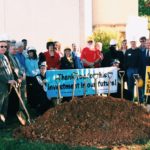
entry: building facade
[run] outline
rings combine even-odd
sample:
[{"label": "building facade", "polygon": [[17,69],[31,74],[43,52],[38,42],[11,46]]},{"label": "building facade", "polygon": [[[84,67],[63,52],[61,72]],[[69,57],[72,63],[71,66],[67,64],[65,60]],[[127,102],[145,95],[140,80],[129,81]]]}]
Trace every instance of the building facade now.
[{"label": "building facade", "polygon": [[31,44],[36,47],[40,51],[45,50],[45,44],[48,39],[51,38],[54,40],[60,41],[65,46],[69,46],[74,42],[78,44],[82,47],[85,43],[87,36],[92,33],[92,29],[98,26],[125,26],[128,15],[138,15],[138,0],[77,0],[42,0],[44,1],[36,0],[0,0],[0,33],[5,33],[9,34],[12,39],[20,40],[23,38],[29,39],[29,45]]}]

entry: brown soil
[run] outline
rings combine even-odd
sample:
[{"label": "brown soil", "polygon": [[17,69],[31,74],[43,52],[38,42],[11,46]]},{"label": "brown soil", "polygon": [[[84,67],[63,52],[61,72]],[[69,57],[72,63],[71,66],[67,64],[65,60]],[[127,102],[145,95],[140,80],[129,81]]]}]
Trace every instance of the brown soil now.
[{"label": "brown soil", "polygon": [[37,118],[34,123],[28,126],[20,128],[15,130],[14,135],[17,138],[24,137],[28,139],[36,140],[40,140],[53,143],[61,143],[68,144],[74,146],[80,145],[89,146],[94,146],[98,147],[104,145],[111,145],[130,144],[142,139],[150,139],[150,116],[142,106],[138,106],[137,104],[133,103],[123,100],[110,97],[101,97],[95,96],[93,97],[87,97],[79,99],[76,99],[71,102],[60,105],[47,111],[44,115]]}]

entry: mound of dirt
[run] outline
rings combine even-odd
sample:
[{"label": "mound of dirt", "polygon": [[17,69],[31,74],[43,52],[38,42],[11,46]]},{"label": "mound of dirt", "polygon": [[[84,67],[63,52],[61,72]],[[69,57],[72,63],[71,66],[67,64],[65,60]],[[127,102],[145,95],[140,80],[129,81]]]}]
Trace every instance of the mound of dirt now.
[{"label": "mound of dirt", "polygon": [[28,126],[19,128],[14,131],[14,136],[17,138],[23,137],[29,139],[36,140],[40,140],[53,143],[61,143],[68,144],[74,146],[79,145],[90,146],[94,146],[98,147],[104,145],[130,144],[142,139],[146,139],[150,138],[150,116],[142,106],[138,106],[137,104],[123,100],[110,97],[101,97],[95,96],[93,97],[87,97],[79,99],[76,99],[71,102],[60,105],[47,111],[44,115],[37,118],[34,123]]}]

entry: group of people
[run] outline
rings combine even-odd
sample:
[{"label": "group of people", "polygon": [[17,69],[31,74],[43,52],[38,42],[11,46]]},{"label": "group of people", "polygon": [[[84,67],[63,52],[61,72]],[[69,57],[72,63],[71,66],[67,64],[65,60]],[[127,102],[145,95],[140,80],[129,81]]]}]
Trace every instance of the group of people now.
[{"label": "group of people", "polygon": [[125,71],[125,74],[124,79],[127,83],[127,89],[125,92],[125,93],[124,97],[132,101],[133,101],[135,97],[134,96],[135,78],[137,81],[141,81],[142,80],[144,82],[139,82],[137,83],[142,83],[141,85],[139,84],[138,90],[139,102],[142,103],[145,101],[144,91],[145,77],[146,70],[146,66],[150,66],[150,54],[149,56],[150,48],[150,40],[144,36],[139,39],[140,44],[141,45],[137,46],[137,41],[134,39],[133,38],[130,42],[129,40],[130,46],[128,49],[127,40],[123,40],[121,44],[121,48],[117,50],[116,47],[116,41],[112,40],[111,42],[110,40],[110,50],[106,53],[105,53],[102,66],[105,67],[107,67],[115,64],[110,63],[114,60],[116,61],[115,66],[119,68],[119,70],[121,70]]},{"label": "group of people", "polygon": [[[80,52],[74,42],[70,47],[66,47],[63,52],[61,48],[61,43],[57,41],[48,41],[46,44],[46,51],[42,52],[37,55],[37,50],[33,47],[27,47],[27,40],[25,39],[19,42],[14,41],[10,41],[0,38],[0,103],[0,122],[5,122],[6,117],[16,115],[23,126],[26,122],[22,115],[23,109],[19,102],[21,96],[24,103],[28,105],[32,108],[36,110],[38,114],[42,114],[48,109],[53,106],[52,100],[48,100],[46,93],[46,70],[67,69],[71,69],[94,68],[116,66],[120,70],[124,70],[126,74],[125,80],[127,81],[128,89],[128,99],[133,100],[134,90],[134,81],[133,74],[139,74],[144,81],[145,79],[145,74],[146,66],[150,65],[150,40],[145,37],[140,38],[141,45],[138,48],[135,40],[130,41],[131,48],[128,48],[127,44],[127,40],[122,40],[121,48],[117,49],[117,42],[113,38],[110,42],[109,52],[103,53],[102,48],[102,43],[100,42],[95,43],[93,38],[89,37],[87,41],[87,45]],[[139,90],[140,100],[141,104],[144,100],[144,89],[142,86]],[[63,102],[64,101],[70,101],[70,99],[64,98]],[[17,95],[16,90],[20,93],[20,97]]]}]

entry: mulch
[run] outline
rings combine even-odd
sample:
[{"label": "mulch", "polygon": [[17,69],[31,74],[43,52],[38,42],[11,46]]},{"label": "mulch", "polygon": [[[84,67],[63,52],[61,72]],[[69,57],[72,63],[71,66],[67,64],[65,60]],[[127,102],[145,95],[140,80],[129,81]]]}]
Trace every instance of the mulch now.
[{"label": "mulch", "polygon": [[67,144],[73,146],[93,146],[97,147],[109,145],[114,145],[131,144],[135,143],[140,140],[146,140],[150,138],[150,114],[141,106],[134,103],[128,101],[110,97],[90,96],[89,97],[79,98],[67,103],[67,102],[57,106],[54,108],[50,109],[43,115],[37,118],[34,123],[28,126],[18,128],[14,132],[14,136],[17,138],[21,138],[21,137],[33,140],[38,140],[53,143],[59,143]]}]

